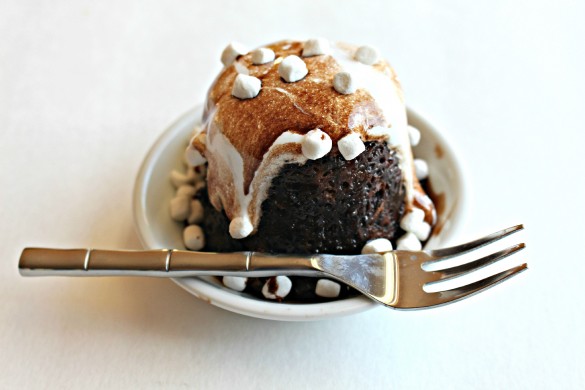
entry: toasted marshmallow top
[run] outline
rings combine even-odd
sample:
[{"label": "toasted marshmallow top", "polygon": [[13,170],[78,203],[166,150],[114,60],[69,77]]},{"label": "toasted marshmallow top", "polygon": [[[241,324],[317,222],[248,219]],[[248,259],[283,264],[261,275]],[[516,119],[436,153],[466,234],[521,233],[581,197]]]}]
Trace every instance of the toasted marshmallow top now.
[{"label": "toasted marshmallow top", "polygon": [[[242,238],[256,231],[261,215],[261,204],[265,200],[272,181],[283,165],[293,163],[304,164],[307,160],[302,147],[305,136],[314,138],[315,130],[324,133],[334,145],[346,151],[350,145],[353,153],[348,153],[346,159],[353,159],[362,152],[361,148],[353,148],[358,143],[377,140],[388,142],[389,147],[398,148],[405,184],[407,209],[412,207],[414,201],[421,207],[419,197],[423,196],[428,199],[420,187],[414,173],[406,115],[401,89],[394,72],[387,62],[379,60],[370,65],[356,60],[357,47],[341,43],[332,44],[326,54],[301,57],[306,43],[295,41],[282,41],[264,47],[274,52],[274,60],[259,65],[252,53],[241,55],[225,67],[209,90],[204,117],[203,137],[194,137],[191,147],[199,151],[208,162],[208,190],[210,201],[216,209],[225,211],[228,218],[235,224],[230,230],[238,233],[233,238]],[[239,73],[261,80],[261,88],[256,97],[242,99],[232,94]],[[293,55],[306,64],[307,74],[294,82],[284,80],[279,68],[283,60]],[[342,72],[349,73],[356,89],[340,93],[334,86],[335,76]],[[432,202],[425,200],[427,211],[434,216]],[[246,229],[240,226],[252,226]]]}]

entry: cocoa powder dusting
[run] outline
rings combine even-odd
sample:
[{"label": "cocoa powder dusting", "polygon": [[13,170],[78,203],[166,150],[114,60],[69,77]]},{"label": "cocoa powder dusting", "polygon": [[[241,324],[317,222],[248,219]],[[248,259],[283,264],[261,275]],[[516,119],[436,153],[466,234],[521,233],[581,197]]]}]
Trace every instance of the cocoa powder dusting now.
[{"label": "cocoa powder dusting", "polygon": [[[284,57],[291,55],[301,56],[303,42],[282,41],[265,47],[273,50],[276,56],[275,61],[261,65],[252,65],[251,54],[239,57],[235,64],[224,69],[209,92],[206,110],[207,124],[207,132],[219,130],[241,154],[244,164],[244,183],[246,192],[264,155],[277,138],[284,132],[289,131],[304,134],[312,129],[319,128],[330,136],[334,143],[342,137],[352,131],[364,134],[371,127],[386,124],[382,112],[369,93],[362,89],[348,95],[340,95],[332,88],[332,80],[335,74],[341,70],[333,56],[325,55],[303,58],[309,70],[308,76],[298,82],[288,83],[281,79],[278,73],[278,66]],[[258,96],[252,99],[241,100],[232,96],[231,90],[239,69],[248,69],[249,75],[259,78],[262,82],[262,88]],[[386,69],[390,78],[394,74],[386,63],[382,62],[380,66],[382,71]]]}]

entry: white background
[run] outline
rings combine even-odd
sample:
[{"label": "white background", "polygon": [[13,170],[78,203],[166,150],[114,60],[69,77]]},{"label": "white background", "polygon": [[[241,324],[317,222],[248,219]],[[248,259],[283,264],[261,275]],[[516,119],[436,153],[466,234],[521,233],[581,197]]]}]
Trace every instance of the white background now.
[{"label": "white background", "polygon": [[[309,0],[253,1],[1,1],[0,13],[0,388],[16,389],[169,388],[415,388],[459,389],[478,388],[573,389],[585,387],[584,231],[583,128],[585,4],[577,1],[313,1]],[[473,196],[459,242],[516,223],[525,223],[528,248],[518,258],[529,262],[530,271],[484,294],[444,308],[418,312],[398,312],[380,308],[348,317],[310,323],[287,323],[258,320],[226,312],[199,301],[169,281],[142,279],[23,279],[17,273],[18,256],[24,246],[140,248],[131,217],[131,189],[144,153],[168,124],[200,101],[220,67],[219,54],[227,42],[236,39],[252,47],[286,37],[310,38],[315,36],[376,45],[401,76],[408,103],[441,127],[459,151]]]}]

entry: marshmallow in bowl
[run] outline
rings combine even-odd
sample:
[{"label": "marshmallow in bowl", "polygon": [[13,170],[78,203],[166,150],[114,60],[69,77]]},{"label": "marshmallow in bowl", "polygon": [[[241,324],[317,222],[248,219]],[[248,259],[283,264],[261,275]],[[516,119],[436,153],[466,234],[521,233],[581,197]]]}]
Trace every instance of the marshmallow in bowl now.
[{"label": "marshmallow in bowl", "polygon": [[423,210],[415,208],[410,211],[406,213],[403,217],[400,222],[400,227],[407,232],[414,234],[419,241],[425,241],[429,236],[431,231],[431,227],[428,223],[424,221],[425,218],[425,214]]},{"label": "marshmallow in bowl", "polygon": [[255,65],[259,65],[266,64],[266,63],[274,61],[275,57],[275,54],[273,50],[266,48],[260,48],[253,51],[252,51],[251,55],[252,63]]},{"label": "marshmallow in bowl", "polygon": [[418,180],[423,180],[427,178],[429,173],[429,169],[428,165],[426,161],[421,159],[414,159],[413,164],[414,162],[415,173]]},{"label": "marshmallow in bowl", "polygon": [[296,82],[301,80],[308,74],[308,70],[306,64],[302,59],[295,55],[290,55],[283,59],[278,68],[278,72],[280,76],[287,82]]},{"label": "marshmallow in bowl", "polygon": [[192,183],[196,182],[200,180],[199,176],[193,167],[188,167],[186,173],[187,178],[188,178],[190,183]]},{"label": "marshmallow in bowl", "polygon": [[382,253],[392,251],[393,249],[392,243],[388,239],[384,238],[377,238],[379,239],[374,239],[367,242],[364,246],[361,251],[362,254],[367,254]]},{"label": "marshmallow in bowl", "polygon": [[190,225],[185,227],[183,231],[183,240],[185,245],[187,249],[197,251],[203,249],[205,245],[205,238],[204,233],[202,229],[199,225]]},{"label": "marshmallow in bowl", "polygon": [[420,251],[422,248],[422,244],[414,234],[410,232],[406,232],[402,237],[398,238],[397,243],[397,249],[399,250]]},{"label": "marshmallow in bowl", "polygon": [[176,170],[172,170],[174,171],[171,171],[170,178],[173,185],[177,188],[178,188],[184,185],[192,183],[191,179],[185,174],[180,172]]},{"label": "marshmallow in bowl", "polygon": [[416,225],[424,221],[425,216],[425,212],[418,208],[414,208],[407,212],[402,218],[400,222],[400,227],[407,232],[412,230]]},{"label": "marshmallow in bowl", "polygon": [[176,221],[182,221],[186,220],[189,215],[190,211],[190,199],[185,196],[176,196],[171,200],[170,205],[170,214],[172,219]]},{"label": "marshmallow in bowl", "polygon": [[259,93],[261,89],[261,80],[255,77],[242,74],[238,74],[234,82],[232,91],[232,95],[240,99],[250,99],[256,97]]},{"label": "marshmallow in bowl", "polygon": [[345,95],[350,94],[355,92],[357,88],[355,81],[350,72],[339,72],[334,76],[333,83],[334,89],[338,92]]},{"label": "marshmallow in bowl", "polygon": [[190,202],[190,211],[187,218],[187,222],[190,224],[198,224],[204,221],[204,208],[200,200],[196,199],[192,199]]},{"label": "marshmallow in bowl", "polygon": [[332,141],[329,135],[319,129],[311,130],[304,135],[303,140],[301,146],[303,155],[307,158],[311,160],[315,160],[321,158],[327,154],[331,150],[332,146]]},{"label": "marshmallow in bowl", "polygon": [[226,67],[232,64],[238,57],[247,53],[248,52],[247,48],[243,45],[237,42],[231,42],[223,51],[221,57],[221,61]]},{"label": "marshmallow in bowl", "polygon": [[275,300],[280,300],[286,297],[290,292],[292,287],[292,283],[290,279],[286,276],[277,276],[268,279],[262,288],[262,293],[265,298]]},{"label": "marshmallow in bowl", "polygon": [[378,50],[376,48],[369,46],[365,45],[358,48],[355,54],[355,59],[360,62],[366,65],[372,65],[379,61],[380,57]]},{"label": "marshmallow in bowl", "polygon": [[330,45],[328,40],[323,38],[317,38],[315,39],[310,39],[305,42],[302,54],[303,57],[308,57],[329,54],[331,50]]},{"label": "marshmallow in bowl", "polygon": [[358,133],[350,133],[339,140],[337,144],[339,150],[343,157],[347,160],[351,160],[358,156],[365,150],[365,146]]},{"label": "marshmallow in bowl", "polygon": [[341,288],[340,284],[336,282],[326,279],[319,279],[316,284],[315,293],[318,296],[326,298],[335,298],[339,296]]},{"label": "marshmallow in bowl", "polygon": [[423,221],[415,225],[411,230],[411,231],[420,241],[424,241],[427,240],[430,234],[431,230],[431,226],[427,223]]},{"label": "marshmallow in bowl", "polygon": [[411,146],[417,146],[419,143],[421,138],[421,134],[419,130],[413,126],[409,125],[408,128],[408,132]]},{"label": "marshmallow in bowl", "polygon": [[230,276],[224,276],[222,279],[222,283],[227,287],[235,291],[239,291],[239,292],[243,291],[246,287],[248,279],[248,278],[244,277]]},{"label": "marshmallow in bowl", "polygon": [[192,198],[196,193],[197,192],[194,186],[187,184],[185,184],[178,187],[176,194],[177,197],[181,196],[183,197]]}]

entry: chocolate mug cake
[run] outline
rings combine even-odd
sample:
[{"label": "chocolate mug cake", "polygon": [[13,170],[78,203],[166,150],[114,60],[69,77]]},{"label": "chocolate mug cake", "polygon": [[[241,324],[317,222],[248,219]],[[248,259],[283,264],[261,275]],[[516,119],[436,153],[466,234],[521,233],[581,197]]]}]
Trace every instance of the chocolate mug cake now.
[{"label": "chocolate mug cake", "polygon": [[[184,241],[188,249],[218,252],[235,251],[256,251],[274,253],[317,253],[350,254],[380,252],[396,249],[419,250],[428,238],[436,221],[435,207],[420,182],[429,173],[425,161],[413,159],[411,146],[419,142],[420,133],[408,124],[401,88],[394,71],[374,48],[315,39],[306,41],[281,41],[249,52],[239,44],[230,44],[222,54],[223,69],[209,90],[202,120],[203,126],[195,130],[184,156],[189,166],[187,174],[173,172],[170,177],[177,188],[177,194],[171,202],[171,217],[185,224]],[[230,288],[277,300],[315,301],[344,297],[352,291],[334,280],[279,276],[271,278],[249,278],[223,277],[223,284]]]}]

